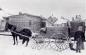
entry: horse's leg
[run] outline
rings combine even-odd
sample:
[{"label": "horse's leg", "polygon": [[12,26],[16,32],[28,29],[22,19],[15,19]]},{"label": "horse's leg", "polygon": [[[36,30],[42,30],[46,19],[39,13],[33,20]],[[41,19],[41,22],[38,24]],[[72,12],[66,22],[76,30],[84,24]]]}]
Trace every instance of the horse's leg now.
[{"label": "horse's leg", "polygon": [[23,39],[22,44],[26,43],[25,42],[25,39]]},{"label": "horse's leg", "polygon": [[13,32],[11,32],[13,39],[14,43],[12,44],[15,45],[15,36]]},{"label": "horse's leg", "polygon": [[29,39],[28,37],[26,41],[27,41],[26,44],[26,48],[28,45]]},{"label": "horse's leg", "polygon": [[18,43],[17,34],[15,38],[16,38],[16,42],[18,46]]},{"label": "horse's leg", "polygon": [[13,36],[14,43],[12,44],[15,45],[15,36]]}]

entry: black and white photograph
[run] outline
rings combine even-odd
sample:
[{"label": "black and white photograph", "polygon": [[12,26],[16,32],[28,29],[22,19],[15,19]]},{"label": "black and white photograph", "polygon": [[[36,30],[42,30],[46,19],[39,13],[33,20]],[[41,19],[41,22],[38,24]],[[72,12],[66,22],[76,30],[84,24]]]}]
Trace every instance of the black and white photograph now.
[{"label": "black and white photograph", "polygon": [[86,0],[0,0],[0,55],[86,55]]}]

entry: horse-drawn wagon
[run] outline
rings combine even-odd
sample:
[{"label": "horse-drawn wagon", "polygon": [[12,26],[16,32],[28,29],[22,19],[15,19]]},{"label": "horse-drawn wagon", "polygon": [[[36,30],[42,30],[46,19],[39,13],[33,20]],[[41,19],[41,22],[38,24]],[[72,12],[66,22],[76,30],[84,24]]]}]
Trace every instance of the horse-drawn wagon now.
[{"label": "horse-drawn wagon", "polygon": [[61,26],[60,25],[62,24],[59,25],[55,27],[56,26],[49,27],[45,27],[45,31],[44,29],[45,32],[39,33],[41,34],[37,37],[33,39],[36,40],[32,43],[36,44],[31,47],[35,48],[40,49],[42,48],[46,48],[50,47],[52,49],[59,51],[61,51],[69,47],[68,42],[68,37],[69,39],[68,34],[68,26],[67,25]]},{"label": "horse-drawn wagon", "polygon": [[[6,17],[10,19],[8,20],[7,21],[7,25],[10,24],[12,24],[10,25],[16,27],[16,30],[12,30],[11,28],[11,32],[12,32],[20,36],[26,37],[25,38],[25,39],[30,37],[24,35],[21,33],[19,32],[24,29],[28,29],[31,30],[33,36],[34,31],[35,33],[39,33],[35,35],[35,37],[32,36],[30,39],[34,41],[33,42],[32,48],[35,48],[40,49],[44,47],[45,48],[49,47],[49,46],[53,49],[55,49],[59,51],[60,50],[62,50],[68,48],[68,42],[67,44],[68,36],[68,29],[67,25],[63,26],[59,25],[57,27],[51,26],[53,27],[45,27],[47,26],[43,27],[45,30],[44,32],[41,32],[42,27],[41,26],[42,21],[44,20],[39,17],[33,16],[29,16],[29,17],[26,15],[21,14],[23,15],[17,15]],[[24,34],[26,34],[25,32]]]},{"label": "horse-drawn wagon", "polygon": [[[33,36],[29,39],[33,40],[32,43],[31,47],[37,49],[46,48],[51,47],[49,48],[54,49],[58,51],[61,51],[65,49],[69,48],[69,38],[74,36],[74,34],[78,26],[81,25],[84,27],[84,25],[85,27],[84,22],[74,22],[70,21],[70,23],[71,25],[70,26],[66,24],[70,24],[69,23],[66,23],[62,25],[62,24],[57,25],[59,26],[46,27],[46,26],[42,28],[41,26],[40,28],[40,25],[42,21],[41,18],[39,21],[39,16],[36,21],[36,22],[34,20],[32,24],[32,22],[31,19],[28,23],[27,21],[28,20],[24,21],[26,19],[23,17],[19,16],[21,17],[18,16],[19,20],[21,21],[16,20],[18,19],[15,20],[15,19],[8,22],[9,23],[12,25],[17,26],[17,32],[18,30],[18,29],[22,29],[26,28],[32,30],[33,28],[33,31],[35,27],[36,29],[35,32],[37,30],[39,31],[34,33],[39,33],[34,35],[36,36]],[[20,35],[24,37],[29,38],[29,37],[24,35],[20,33],[17,33]],[[37,24],[39,25],[31,26],[34,22],[35,22],[35,24],[39,23]],[[23,20],[19,18],[24,18]],[[29,17],[32,18],[33,18],[33,16]],[[13,17],[13,18],[17,18],[18,17]],[[82,30],[85,31],[85,28]],[[36,26],[38,27],[37,29]],[[27,17],[25,18],[27,19]],[[33,32],[32,33],[33,35]]]}]

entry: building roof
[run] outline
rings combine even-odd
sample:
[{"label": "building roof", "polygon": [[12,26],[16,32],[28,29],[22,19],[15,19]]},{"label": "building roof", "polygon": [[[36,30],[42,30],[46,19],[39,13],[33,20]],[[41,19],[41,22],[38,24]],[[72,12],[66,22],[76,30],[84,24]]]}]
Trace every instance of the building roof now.
[{"label": "building roof", "polygon": [[38,16],[26,13],[21,13],[23,14],[13,15],[7,17],[14,17],[22,15],[25,15],[30,17],[34,17],[39,18],[45,20],[46,20],[46,18],[41,16]]}]

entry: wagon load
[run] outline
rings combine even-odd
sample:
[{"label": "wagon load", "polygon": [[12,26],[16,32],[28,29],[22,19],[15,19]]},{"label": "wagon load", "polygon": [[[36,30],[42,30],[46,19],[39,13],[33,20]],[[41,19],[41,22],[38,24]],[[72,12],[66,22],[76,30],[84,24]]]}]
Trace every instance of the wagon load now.
[{"label": "wagon load", "polygon": [[66,39],[68,36],[68,27],[66,26],[56,26],[58,27],[53,26],[51,27],[47,27],[47,31],[46,34],[42,35],[47,38],[60,39]]}]

